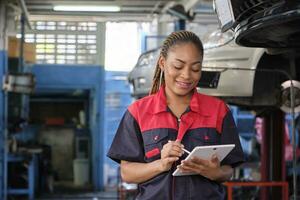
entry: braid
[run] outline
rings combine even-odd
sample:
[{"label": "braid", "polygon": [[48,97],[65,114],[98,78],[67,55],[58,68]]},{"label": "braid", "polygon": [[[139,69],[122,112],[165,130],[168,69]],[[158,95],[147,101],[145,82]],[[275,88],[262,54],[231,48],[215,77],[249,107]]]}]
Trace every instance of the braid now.
[{"label": "braid", "polygon": [[[201,41],[197,35],[192,32],[183,30],[181,31],[177,31],[172,33],[167,37],[163,43],[159,58],[162,56],[162,57],[167,58],[169,50],[172,46],[182,43],[192,43],[198,48],[199,52],[203,55],[203,46]],[[161,70],[159,66],[158,60],[157,62],[153,79],[152,88],[151,86],[150,94],[154,94],[155,93],[159,90],[160,85],[160,78]],[[164,84],[164,77],[163,75],[161,82],[161,84]]]},{"label": "braid", "polygon": [[[158,62],[157,62],[154,75],[152,85],[150,92],[150,94],[152,94],[156,93],[159,89],[160,85],[159,86],[160,80],[160,78],[161,70],[159,66]],[[163,76],[161,83],[164,83],[164,78]]]}]

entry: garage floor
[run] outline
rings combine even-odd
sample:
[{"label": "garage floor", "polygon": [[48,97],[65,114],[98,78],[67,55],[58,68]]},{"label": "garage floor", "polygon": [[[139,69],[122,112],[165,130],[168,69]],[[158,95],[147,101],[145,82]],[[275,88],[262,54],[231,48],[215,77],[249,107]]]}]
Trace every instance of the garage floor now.
[{"label": "garage floor", "polygon": [[117,192],[115,191],[99,192],[93,192],[93,188],[92,185],[79,186],[75,186],[73,182],[71,181],[61,181],[59,182],[55,182],[53,186],[54,186],[54,189],[52,193],[44,193],[40,194],[36,200],[65,200],[63,199],[70,200],[103,200],[116,200],[117,198]]},{"label": "garage floor", "polygon": [[56,194],[49,195],[45,195],[41,197],[36,199],[37,200],[63,200],[61,199],[70,200],[114,200],[118,199],[117,197],[117,193],[115,192],[98,192],[96,193],[90,193],[72,194],[60,194],[56,195]]}]

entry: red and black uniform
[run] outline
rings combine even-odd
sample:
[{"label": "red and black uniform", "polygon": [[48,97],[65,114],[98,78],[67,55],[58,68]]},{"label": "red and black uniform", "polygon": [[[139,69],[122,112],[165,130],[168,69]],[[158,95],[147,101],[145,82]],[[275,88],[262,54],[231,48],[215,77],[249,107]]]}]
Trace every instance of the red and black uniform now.
[{"label": "red and black uniform", "polygon": [[[235,123],[230,111],[224,102],[216,98],[194,92],[187,110],[180,118],[180,120],[175,117],[167,106],[164,86],[155,94],[138,100],[130,105],[123,117],[107,156],[119,163],[122,160],[133,162],[149,163],[160,158],[160,152],[164,144],[171,140],[179,139],[187,150],[191,151],[194,147],[204,145],[235,144],[235,147],[221,163],[221,165],[230,165],[234,167],[244,161],[244,157]],[[176,168],[176,164],[172,169],[166,172],[162,173],[151,179],[138,185],[138,195],[136,199],[141,200],[208,200],[217,200],[224,199],[225,193],[224,187],[217,182],[208,179],[200,175],[183,176],[177,177],[171,175]],[[185,159],[183,155],[181,159]],[[177,164],[181,164],[179,160]]]}]

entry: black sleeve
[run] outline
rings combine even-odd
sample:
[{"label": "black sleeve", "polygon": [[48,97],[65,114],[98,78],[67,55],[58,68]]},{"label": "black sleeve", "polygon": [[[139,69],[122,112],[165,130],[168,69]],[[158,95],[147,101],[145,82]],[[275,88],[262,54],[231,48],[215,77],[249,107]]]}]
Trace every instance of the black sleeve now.
[{"label": "black sleeve", "polygon": [[108,157],[119,163],[122,160],[134,162],[145,162],[144,159],[144,154],[142,138],[139,126],[135,119],[127,109],[120,123],[117,131],[109,150],[107,154]]},{"label": "black sleeve", "polygon": [[221,137],[221,143],[224,144],[235,144],[235,148],[227,155],[221,163],[223,165],[230,165],[233,167],[235,167],[239,165],[244,162],[245,162],[245,159],[243,151],[241,146],[239,137],[236,125],[235,124],[234,120],[230,111],[230,109],[225,116],[223,120],[222,130]]}]

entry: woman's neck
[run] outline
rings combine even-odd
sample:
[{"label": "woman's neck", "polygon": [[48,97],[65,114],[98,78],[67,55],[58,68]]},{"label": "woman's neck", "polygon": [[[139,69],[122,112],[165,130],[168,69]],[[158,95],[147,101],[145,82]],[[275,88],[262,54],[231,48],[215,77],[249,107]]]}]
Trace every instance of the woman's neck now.
[{"label": "woman's neck", "polygon": [[181,118],[179,117],[185,112],[188,107],[189,106],[192,95],[192,91],[189,95],[181,96],[177,95],[173,93],[169,92],[166,90],[165,92],[166,96],[167,104],[169,108],[175,114],[177,118]]}]

